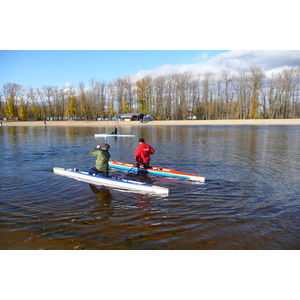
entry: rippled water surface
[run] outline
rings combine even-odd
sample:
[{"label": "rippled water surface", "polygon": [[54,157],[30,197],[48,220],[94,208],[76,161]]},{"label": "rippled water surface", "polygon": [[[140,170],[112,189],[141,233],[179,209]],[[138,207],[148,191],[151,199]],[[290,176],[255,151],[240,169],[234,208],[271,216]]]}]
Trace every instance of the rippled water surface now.
[{"label": "rippled water surface", "polygon": [[[142,125],[135,127],[121,126],[122,133],[135,134],[135,138],[119,138],[95,139],[93,134],[111,132],[111,128],[105,126],[104,122],[101,127],[90,128],[82,127],[12,127],[4,126],[0,128],[0,249],[300,249],[300,243],[300,188],[300,126],[189,126],[183,127],[173,126],[165,127]],[[54,174],[53,167],[69,167],[87,170],[94,165],[95,158],[88,153],[98,144],[110,143],[112,159],[132,163],[138,137],[144,137],[156,150],[151,161],[153,165],[167,167],[207,177],[205,183],[197,183],[186,180],[146,175],[129,174],[127,178],[170,188],[169,197],[118,191],[108,187],[95,186]],[[113,170],[110,172],[121,177],[127,173]]]}]

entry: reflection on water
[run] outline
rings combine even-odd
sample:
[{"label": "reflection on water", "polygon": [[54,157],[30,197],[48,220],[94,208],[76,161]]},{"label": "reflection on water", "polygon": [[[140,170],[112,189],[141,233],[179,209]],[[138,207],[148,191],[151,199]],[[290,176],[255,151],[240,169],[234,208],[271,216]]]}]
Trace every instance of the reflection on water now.
[{"label": "reflection on water", "polygon": [[94,133],[110,132],[111,128],[102,125],[98,128],[78,127],[45,127],[0,127],[0,134],[0,237],[0,249],[300,249],[299,231],[300,223],[299,205],[300,161],[300,128],[296,126],[206,126],[166,127],[154,126],[120,127],[120,133],[135,134],[135,138],[110,139],[112,159],[131,163],[139,136],[143,138],[157,150],[152,159],[152,164],[185,171],[207,177],[205,184],[185,180],[110,170],[116,176],[145,182],[169,188],[170,194],[166,197],[118,190],[89,184],[53,174],[52,167],[69,167],[87,170],[96,162],[89,152],[96,145],[107,143],[108,139],[94,139]]},{"label": "reflection on water", "polygon": [[100,188],[100,189],[95,186],[91,184],[90,183],[90,188],[97,196],[99,204],[100,203],[104,205],[109,205],[111,203],[112,197],[110,190],[107,188]]}]

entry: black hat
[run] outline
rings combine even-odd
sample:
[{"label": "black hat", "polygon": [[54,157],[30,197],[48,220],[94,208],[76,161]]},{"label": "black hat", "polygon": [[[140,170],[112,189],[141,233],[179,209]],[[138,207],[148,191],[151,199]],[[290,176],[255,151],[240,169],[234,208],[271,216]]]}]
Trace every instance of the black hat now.
[{"label": "black hat", "polygon": [[141,139],[140,137],[139,142],[145,142],[145,141],[142,137]]}]

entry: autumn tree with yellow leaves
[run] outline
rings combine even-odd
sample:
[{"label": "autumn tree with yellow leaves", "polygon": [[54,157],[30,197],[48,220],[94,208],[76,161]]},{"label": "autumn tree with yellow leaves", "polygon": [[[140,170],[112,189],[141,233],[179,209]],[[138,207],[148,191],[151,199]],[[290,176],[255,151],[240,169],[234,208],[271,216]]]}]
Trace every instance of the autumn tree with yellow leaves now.
[{"label": "autumn tree with yellow leaves", "polygon": [[7,100],[6,104],[4,106],[4,110],[5,114],[9,120],[14,118],[16,114],[15,105],[15,98],[13,93],[11,93]]},{"label": "autumn tree with yellow leaves", "polygon": [[66,116],[69,118],[73,117],[74,118],[76,117],[77,109],[77,103],[75,95],[72,93],[71,93],[68,99],[68,104],[66,108]]}]

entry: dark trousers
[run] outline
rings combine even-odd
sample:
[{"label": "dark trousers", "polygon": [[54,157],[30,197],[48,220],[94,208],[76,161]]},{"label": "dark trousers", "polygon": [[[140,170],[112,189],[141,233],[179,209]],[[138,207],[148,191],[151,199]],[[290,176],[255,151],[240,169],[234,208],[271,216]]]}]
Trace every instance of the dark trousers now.
[{"label": "dark trousers", "polygon": [[96,167],[94,167],[90,169],[89,172],[90,175],[94,175],[93,174],[102,176],[103,177],[108,177],[108,172],[103,171],[99,171]]},{"label": "dark trousers", "polygon": [[136,167],[140,168],[138,167],[143,166],[144,169],[150,168],[149,163],[150,162],[146,163],[136,163]]}]

